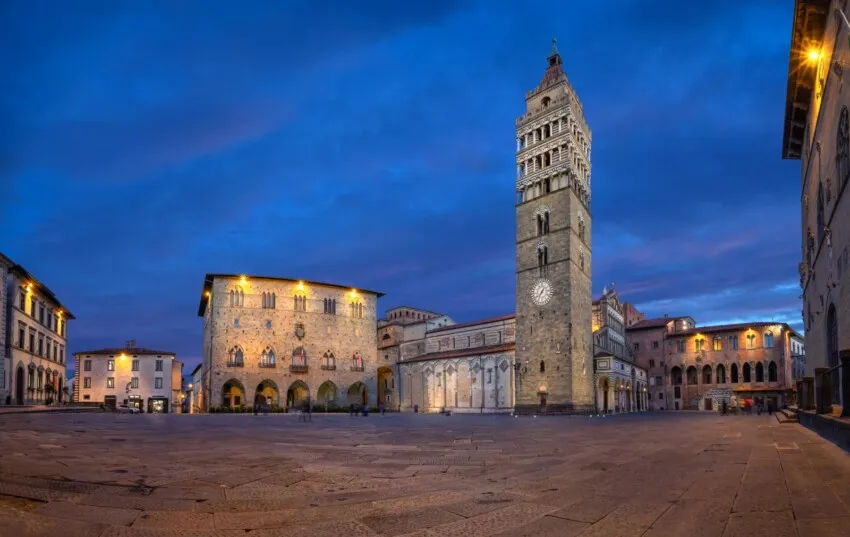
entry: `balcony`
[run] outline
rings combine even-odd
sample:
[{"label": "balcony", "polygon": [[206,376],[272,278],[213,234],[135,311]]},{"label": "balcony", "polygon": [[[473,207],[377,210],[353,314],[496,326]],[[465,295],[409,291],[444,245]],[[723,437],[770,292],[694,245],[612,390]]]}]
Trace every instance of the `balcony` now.
[{"label": "balcony", "polygon": [[259,365],[260,368],[276,368],[276,363],[272,362],[260,362]]},{"label": "balcony", "polygon": [[351,366],[350,371],[355,372],[362,372],[364,371],[364,367],[362,366]]},{"label": "balcony", "polygon": [[244,367],[244,362],[242,362],[228,361],[226,365],[228,367]]},{"label": "balcony", "polygon": [[322,365],[321,366],[321,370],[332,371],[336,370],[336,365],[334,364],[324,364]]},{"label": "balcony", "polygon": [[308,367],[306,364],[300,365],[292,364],[289,368],[290,372],[295,373],[307,373],[308,371]]}]

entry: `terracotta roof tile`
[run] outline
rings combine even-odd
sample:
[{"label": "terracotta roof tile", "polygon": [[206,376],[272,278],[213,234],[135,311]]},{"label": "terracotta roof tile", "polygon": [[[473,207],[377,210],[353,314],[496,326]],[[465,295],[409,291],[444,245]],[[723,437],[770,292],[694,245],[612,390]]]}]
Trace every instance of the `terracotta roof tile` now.
[{"label": "terracotta roof tile", "polygon": [[118,355],[122,354],[131,355],[169,355],[174,357],[175,353],[171,351],[162,351],[136,347],[129,347],[127,348],[107,348],[103,349],[77,352],[74,356],[85,355]]}]

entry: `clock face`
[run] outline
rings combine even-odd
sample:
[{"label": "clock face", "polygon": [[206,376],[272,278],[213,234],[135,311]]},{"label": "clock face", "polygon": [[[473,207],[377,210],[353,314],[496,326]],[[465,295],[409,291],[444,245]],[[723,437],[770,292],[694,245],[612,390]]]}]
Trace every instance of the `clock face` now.
[{"label": "clock face", "polygon": [[531,290],[531,296],[536,305],[543,305],[549,302],[553,294],[552,287],[549,281],[544,279],[539,279],[533,286]]}]

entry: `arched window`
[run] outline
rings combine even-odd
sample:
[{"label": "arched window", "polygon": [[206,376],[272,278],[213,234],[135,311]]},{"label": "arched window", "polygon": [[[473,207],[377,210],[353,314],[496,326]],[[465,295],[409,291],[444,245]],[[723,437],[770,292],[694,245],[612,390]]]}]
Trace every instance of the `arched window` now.
[{"label": "arched window", "polygon": [[825,227],[825,211],[823,183],[819,180],[817,195],[817,234],[818,246],[823,239]]},{"label": "arched window", "polygon": [[229,359],[228,366],[235,367],[242,367],[244,364],[244,353],[241,347],[235,346],[230,350],[229,355]]},{"label": "arched window", "polygon": [[695,350],[696,352],[700,352],[704,350],[704,345],[705,341],[704,338],[697,338],[694,340],[695,346]]},{"label": "arched window", "polygon": [[772,332],[770,331],[769,331],[765,333],[764,338],[764,347],[767,348],[773,348],[774,344],[774,337]]},{"label": "arched window", "polygon": [[745,363],[743,367],[743,382],[746,383],[752,382],[751,367],[749,363]]},{"label": "arched window", "polygon": [[262,308],[264,308],[264,309],[269,307],[268,304],[267,293],[263,292],[262,295]]},{"label": "arched window", "polygon": [[[355,302],[350,303],[350,308],[351,316],[355,318],[363,318],[364,312],[364,308],[363,303]],[[409,312],[405,312],[405,316],[409,316]]]},{"label": "arched window", "polygon": [[275,309],[276,307],[276,295],[275,293],[271,293],[270,296],[270,308]]},{"label": "arched window", "polygon": [[844,106],[841,110],[836,137],[836,171],[837,177],[836,181],[837,185],[837,191],[840,195],[841,190],[850,180],[850,113],[848,113],[848,107]]},{"label": "arched window", "polygon": [[586,226],[583,216],[580,212],[578,215],[578,230],[580,239],[585,240]]},{"label": "arched window", "polygon": [[321,368],[325,370],[336,370],[335,361],[335,357],[334,353],[330,350],[326,351],[322,358],[322,363]]},{"label": "arched window", "polygon": [[[837,312],[834,304],[830,304],[828,310],[826,319],[827,353],[827,365],[831,368],[838,366],[839,362],[838,329]],[[841,404],[840,398],[841,384],[840,371],[836,369],[831,373],[832,395],[832,404]],[[844,374],[850,374],[850,372],[844,372]]]},{"label": "arched window", "polygon": [[727,380],[726,379],[726,370],[724,364],[718,364],[716,374],[716,382],[719,384],[726,384]]},{"label": "arched window", "polygon": [[542,244],[538,246],[538,267],[540,276],[546,276],[546,267],[548,264],[548,247]]},{"label": "arched window", "polygon": [[739,376],[738,365],[733,363],[730,368],[730,377],[731,383],[737,384],[739,381]]},{"label": "arched window", "polygon": [[292,365],[299,366],[306,366],[307,355],[305,350],[301,346],[294,349],[292,356]]},{"label": "arched window", "polygon": [[777,367],[775,361],[770,361],[768,367],[768,382],[777,382]]},{"label": "arched window", "polygon": [[362,356],[358,351],[352,355],[352,371],[363,371],[364,368]]},{"label": "arched window", "polygon": [[713,339],[713,343],[712,350],[715,351],[722,351],[722,337],[718,336],[714,336]]},{"label": "arched window", "polygon": [[687,367],[687,385],[698,385],[698,376],[697,369],[693,366]]},{"label": "arched window", "polygon": [[711,384],[712,382],[712,370],[711,366],[707,365],[703,367],[703,384]]},{"label": "arched window", "polygon": [[306,296],[302,295],[294,295],[294,307],[295,311],[299,311],[306,312],[307,310],[307,300]]},{"label": "arched window", "polygon": [[756,382],[764,382],[764,366],[762,362],[758,362],[755,367],[756,373]]},{"label": "arched window", "polygon": [[229,291],[230,305],[232,307],[236,305],[235,296],[235,291],[233,290]]},{"label": "arched window", "polygon": [[274,367],[276,362],[276,358],[273,349],[268,345],[261,354],[260,367]]},{"label": "arched window", "polygon": [[671,371],[671,381],[672,385],[677,386],[682,384],[682,370],[678,367],[673,367]]}]

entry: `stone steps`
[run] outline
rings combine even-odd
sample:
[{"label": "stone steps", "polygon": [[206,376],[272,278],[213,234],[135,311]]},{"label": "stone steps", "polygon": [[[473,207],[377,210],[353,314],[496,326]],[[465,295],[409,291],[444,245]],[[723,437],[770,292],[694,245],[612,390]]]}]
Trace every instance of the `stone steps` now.
[{"label": "stone steps", "polygon": [[796,412],[789,409],[778,409],[774,414],[777,419],[779,423],[799,423],[799,420],[797,416]]}]

